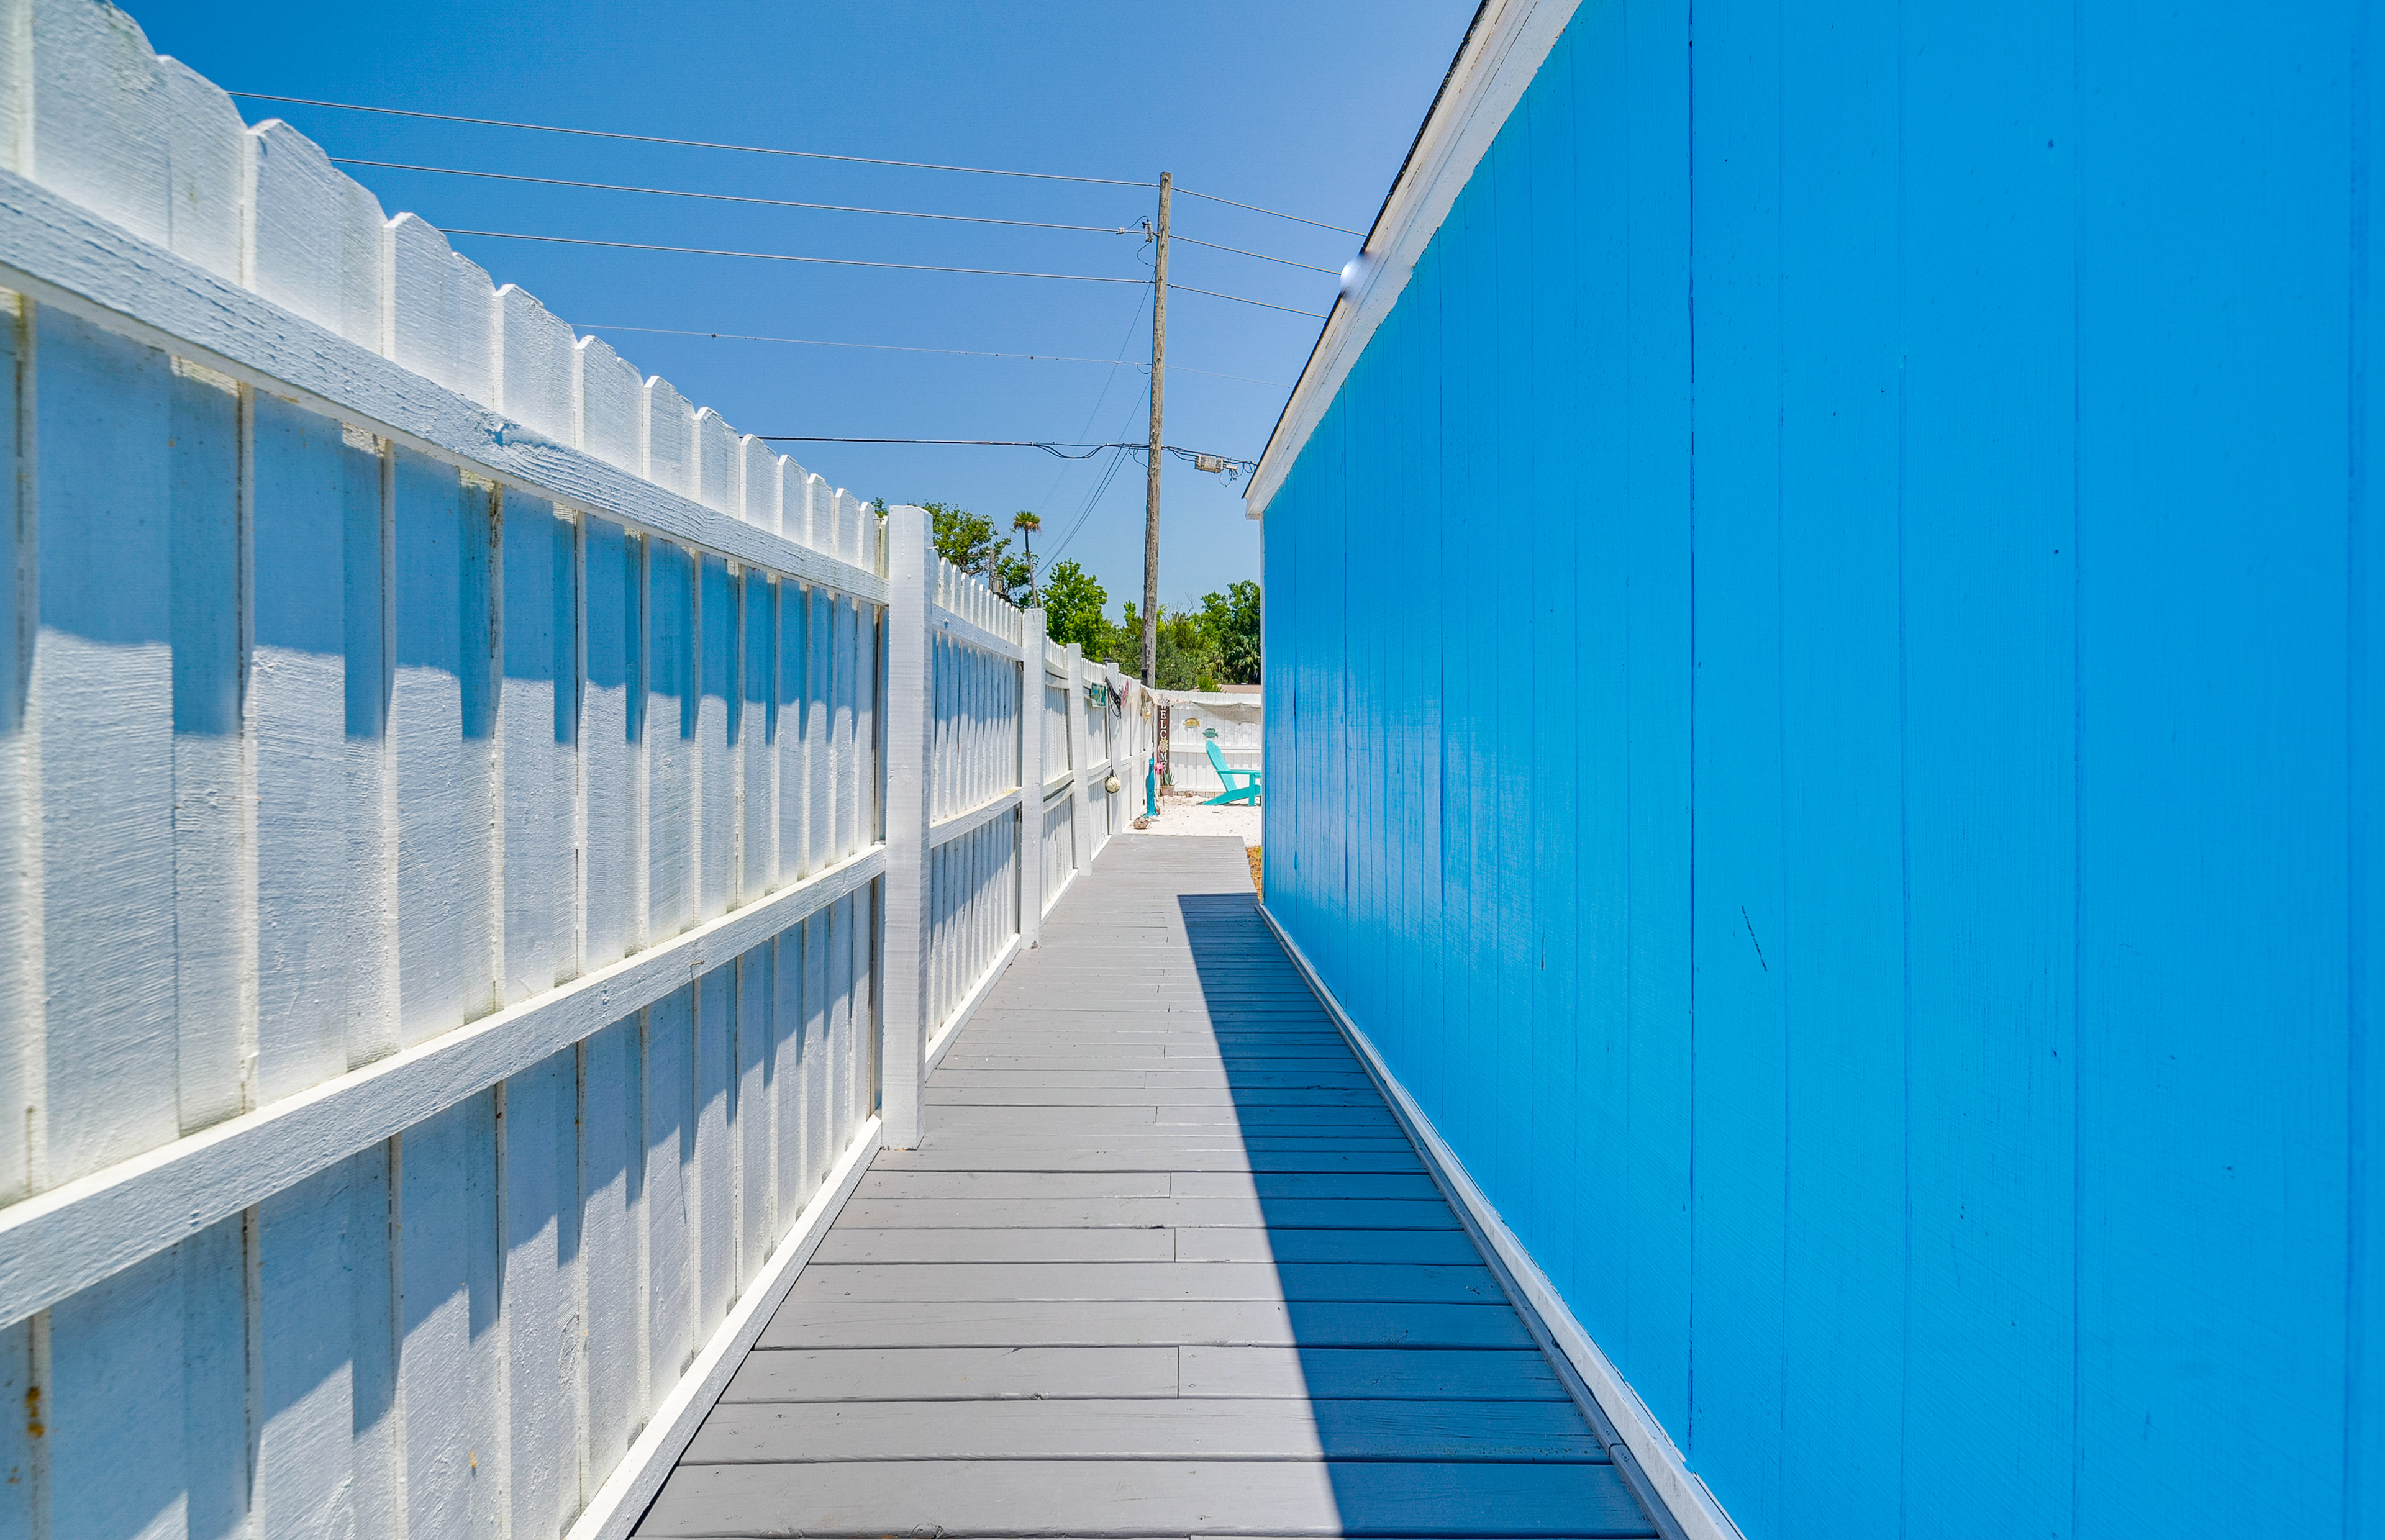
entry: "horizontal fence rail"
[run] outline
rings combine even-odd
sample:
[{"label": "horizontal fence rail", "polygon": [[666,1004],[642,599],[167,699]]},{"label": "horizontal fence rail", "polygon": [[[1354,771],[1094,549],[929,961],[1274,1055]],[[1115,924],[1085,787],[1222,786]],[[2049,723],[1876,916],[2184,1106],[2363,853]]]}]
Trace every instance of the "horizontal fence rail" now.
[{"label": "horizontal fence rail", "polygon": [[483,275],[418,217],[392,217],[286,124],[245,125],[224,95],[89,0],[0,0],[0,100],[19,128],[0,163],[0,540],[18,581],[0,590],[0,1085],[23,1132],[0,1145],[0,1383],[27,1415],[0,1419],[0,1532],[622,1535],[871,1149],[907,1131],[887,1114],[1103,838],[1087,822],[1130,717],[1112,704],[1095,753],[1084,712],[1128,683],[1043,640],[1043,622],[932,555],[918,510],[877,514]]}]

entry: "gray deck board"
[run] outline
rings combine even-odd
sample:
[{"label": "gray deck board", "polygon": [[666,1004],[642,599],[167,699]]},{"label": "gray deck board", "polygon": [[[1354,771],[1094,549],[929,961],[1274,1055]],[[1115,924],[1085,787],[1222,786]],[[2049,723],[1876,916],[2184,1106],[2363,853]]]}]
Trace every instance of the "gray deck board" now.
[{"label": "gray deck board", "polygon": [[1519,1460],[1598,1464],[1608,1457],[1567,1403],[1526,1400],[1488,1403],[1384,1400],[1311,1401],[1305,1397],[1264,1400],[1012,1398],[935,1402],[744,1403],[723,1407],[706,1423],[683,1458],[690,1464],[890,1459],[1296,1459]]},{"label": "gray deck board", "polygon": [[931,1080],[925,1098],[927,1105],[1093,1106],[1130,1105],[1166,1108],[1171,1107],[1302,1106],[1381,1107],[1380,1096],[1373,1088],[1177,1087],[948,1087]]},{"label": "gray deck board", "polygon": [[880,1152],[708,1415],[636,1532],[650,1536],[1181,1536],[1580,1537],[1655,1533],[1374,1086],[1252,909],[1242,850],[1231,840],[1120,838],[1061,896],[1037,949],[1018,953],[930,1081],[921,1148]]},{"label": "gray deck board", "polygon": [[1570,1401],[1554,1370],[1536,1349],[1417,1351],[1360,1348],[1337,1349],[1186,1346],[1179,1349],[1177,1395],[1202,1397],[1306,1397],[1319,1400],[1418,1398],[1473,1402],[1523,1399]]},{"label": "gray deck board", "polygon": [[1460,1228],[1455,1213],[1442,1201],[1333,1198],[1264,1199],[1254,1196],[1242,1198],[889,1198],[851,1200],[835,1227],[978,1227],[1010,1225],[1032,1228],[1110,1227],[1287,1226],[1324,1228],[1455,1230]]},{"label": "gray deck board", "polygon": [[1530,1338],[1512,1309],[1504,1305],[1363,1302],[1288,1303],[1264,1300],[1076,1300],[934,1302],[829,1300],[790,1298],[760,1336],[763,1347],[934,1347],[1176,1345],[1446,1348],[1530,1347]]},{"label": "gray deck board", "polygon": [[1229,1261],[1265,1261],[1265,1256],[1179,1257],[1178,1232],[1165,1229],[1040,1229],[954,1227],[938,1229],[839,1229],[825,1238],[811,1264],[1031,1262],[1036,1263],[1147,1262],[1207,1260]]},{"label": "gray deck board", "polygon": [[[1460,1231],[1409,1231],[1214,1227],[1175,1229],[1174,1260],[1180,1261],[1268,1261],[1296,1263],[1396,1263],[1469,1264],[1479,1261],[1469,1237]],[[1013,1234],[1131,1234],[1135,1232],[996,1232]]]},{"label": "gray deck board", "polygon": [[948,1261],[932,1263],[811,1263],[790,1294],[791,1300],[979,1301],[1253,1300],[1496,1303],[1505,1298],[1488,1270],[1476,1264],[1244,1262],[1241,1261],[987,1262]]},{"label": "gray deck board", "polygon": [[1446,1536],[1477,1534],[1510,1536],[1647,1535],[1654,1532],[1610,1465],[1328,1461],[1016,1460],[681,1465],[667,1481],[638,1533],[661,1536],[747,1536],[878,1537],[891,1534],[1129,1537],[1224,1533],[1281,1536]]}]

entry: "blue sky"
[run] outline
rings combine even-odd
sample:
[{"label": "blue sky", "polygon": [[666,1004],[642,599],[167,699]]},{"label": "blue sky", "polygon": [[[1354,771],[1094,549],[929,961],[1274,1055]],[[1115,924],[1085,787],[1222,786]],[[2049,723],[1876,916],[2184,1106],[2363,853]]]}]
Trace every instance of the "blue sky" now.
[{"label": "blue sky", "polygon": [[[1370,222],[1472,13],[1472,0],[1212,0],[1179,5],[881,0],[867,5],[415,4],[352,6],[129,0],[153,43],[230,89],[834,153],[1139,180],[1169,170],[1180,185],[1362,230]],[[457,248],[749,433],[1137,441],[1143,436],[1149,288],[761,262],[456,237]],[[1150,214],[1150,191],[668,148],[242,101],[251,121],[282,116],[339,156],[808,201],[1116,227]],[[351,167],[390,211],[413,210],[443,227],[1130,278],[1148,272],[1146,248],[1134,237],[715,204]],[[1046,520],[1039,549],[1083,561],[1119,600],[1141,591],[1143,467],[1114,453],[1072,465],[1030,449],[784,445],[809,467],[866,497],[954,502],[999,518],[1032,507]],[[1168,441],[1255,458],[1320,324],[1307,317],[1180,292],[1170,301]],[[1258,571],[1259,543],[1234,486],[1170,458],[1163,499],[1162,599],[1173,605]],[[1179,195],[1176,233],[1338,269],[1359,243],[1350,236]],[[1336,290],[1327,275],[1180,244],[1171,262],[1175,280],[1321,313]],[[631,327],[1136,361],[1123,366],[733,341],[613,329]]]}]

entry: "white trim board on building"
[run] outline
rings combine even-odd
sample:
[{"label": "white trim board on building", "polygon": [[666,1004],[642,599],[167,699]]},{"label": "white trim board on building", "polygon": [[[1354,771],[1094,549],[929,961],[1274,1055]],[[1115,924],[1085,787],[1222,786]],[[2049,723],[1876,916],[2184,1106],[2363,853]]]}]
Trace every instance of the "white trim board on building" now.
[{"label": "white trim board on building", "polygon": [[1337,300],[1245,492],[1246,517],[1259,519],[1377,329],[1396,304],[1417,263],[1576,11],[1580,0],[1484,0],[1405,166],[1362,247],[1360,274]]}]

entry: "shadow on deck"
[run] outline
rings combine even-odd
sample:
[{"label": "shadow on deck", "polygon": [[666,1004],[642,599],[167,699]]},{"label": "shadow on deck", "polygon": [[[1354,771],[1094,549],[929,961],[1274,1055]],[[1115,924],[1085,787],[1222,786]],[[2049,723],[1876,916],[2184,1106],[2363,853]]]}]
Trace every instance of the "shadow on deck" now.
[{"label": "shadow on deck", "polygon": [[1125,838],[1071,888],[1047,919],[1043,947],[1016,962],[930,1083],[929,1136],[920,1149],[881,1153],[644,1518],[646,1535],[1170,1535],[1590,1536],[1655,1533],[1359,1064],[1257,915],[1238,840]]}]

